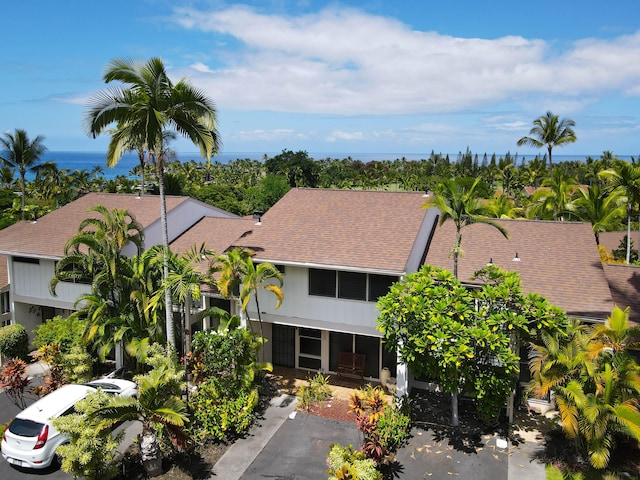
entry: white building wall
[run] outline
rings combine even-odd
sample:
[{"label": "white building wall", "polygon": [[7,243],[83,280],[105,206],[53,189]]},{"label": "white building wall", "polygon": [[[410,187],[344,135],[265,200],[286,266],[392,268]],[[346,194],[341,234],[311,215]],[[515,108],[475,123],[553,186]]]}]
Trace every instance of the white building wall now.
[{"label": "white building wall", "polygon": [[[287,324],[304,327],[324,329],[349,333],[365,334],[380,337],[381,333],[376,331],[376,321],[378,312],[374,302],[369,302],[317,296],[311,296],[308,292],[308,268],[296,267],[286,265],[283,277],[283,286],[284,300],[279,309],[275,310],[276,298],[272,293],[263,290],[259,291],[259,299],[264,321]],[[248,309],[251,319],[258,318],[255,309],[255,302],[251,301]]]},{"label": "white building wall", "polygon": [[13,301],[63,308],[71,308],[80,295],[90,292],[90,285],[76,284],[61,282],[56,286],[56,296],[51,295],[48,284],[55,274],[55,261],[46,259],[40,259],[39,264],[25,263],[17,261],[12,261],[12,275]]}]

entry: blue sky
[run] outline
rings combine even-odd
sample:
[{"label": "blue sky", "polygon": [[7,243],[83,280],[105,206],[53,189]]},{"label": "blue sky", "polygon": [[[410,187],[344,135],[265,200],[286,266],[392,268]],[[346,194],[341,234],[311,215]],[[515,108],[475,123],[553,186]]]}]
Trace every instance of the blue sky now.
[{"label": "blue sky", "polygon": [[[285,149],[322,153],[456,153],[469,147],[473,152],[535,154],[536,150],[515,145],[529,131],[532,121],[548,110],[576,122],[577,143],[553,151],[559,155],[598,155],[608,149],[619,155],[640,155],[640,2],[636,0],[595,1],[579,0],[525,2],[496,0],[344,1],[285,0],[234,2],[211,1],[113,0],[107,2],[33,0],[4,2],[2,12],[0,71],[0,133],[24,127],[31,136],[44,135],[49,150],[105,151],[109,136],[90,139],[82,128],[87,97],[106,87],[101,78],[110,59],[161,57],[174,81],[184,77],[208,93],[216,104],[224,152],[278,152]],[[195,151],[184,139],[172,144],[179,153]]]}]

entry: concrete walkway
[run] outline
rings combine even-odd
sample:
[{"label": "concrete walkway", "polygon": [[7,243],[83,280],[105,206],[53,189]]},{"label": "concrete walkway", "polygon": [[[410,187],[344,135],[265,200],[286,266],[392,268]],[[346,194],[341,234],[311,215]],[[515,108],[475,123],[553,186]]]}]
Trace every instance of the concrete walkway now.
[{"label": "concrete walkway", "polygon": [[297,400],[294,395],[282,394],[271,400],[270,404],[264,413],[263,418],[259,420],[259,427],[253,429],[248,437],[235,441],[218,461],[212,469],[212,478],[219,480],[239,480],[277,432],[291,415],[295,415]]}]

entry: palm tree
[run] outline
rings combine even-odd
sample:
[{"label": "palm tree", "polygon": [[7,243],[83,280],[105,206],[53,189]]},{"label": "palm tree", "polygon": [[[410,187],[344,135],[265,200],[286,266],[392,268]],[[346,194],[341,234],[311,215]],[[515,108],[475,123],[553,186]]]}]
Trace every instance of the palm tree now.
[{"label": "palm tree", "polygon": [[478,177],[468,189],[464,186],[460,179],[451,179],[445,180],[438,185],[435,195],[429,199],[423,208],[435,207],[440,210],[440,217],[439,224],[441,225],[448,220],[452,220],[456,228],[456,237],[454,245],[451,251],[454,261],[454,276],[458,279],[458,258],[464,252],[461,248],[462,235],[460,230],[465,226],[477,223],[490,225],[497,229],[505,238],[509,239],[506,229],[497,223],[485,216],[485,209],[475,192],[480,180]]},{"label": "palm tree", "polygon": [[261,341],[264,341],[263,328],[258,296],[258,290],[263,289],[274,294],[276,298],[276,304],[275,308],[279,308],[283,300],[284,296],[282,289],[282,276],[276,267],[269,263],[254,264],[252,257],[254,253],[248,249],[236,248],[217,258],[218,264],[214,266],[210,275],[215,271],[220,271],[220,278],[215,282],[221,294],[226,297],[237,296],[240,302],[240,309],[248,319],[247,309],[252,297],[255,301],[257,311],[260,330]]},{"label": "palm tree", "polygon": [[[435,207],[440,210],[440,226],[449,219],[455,223],[456,235],[454,246],[451,251],[454,259],[454,269],[453,273],[456,279],[458,278],[458,258],[463,252],[461,248],[462,235],[461,231],[464,226],[479,223],[490,225],[497,229],[505,238],[509,239],[506,229],[484,215],[485,210],[476,193],[476,188],[480,181],[478,177],[468,189],[457,179],[451,179],[445,180],[438,185],[435,196],[429,199],[423,208]],[[452,406],[452,426],[459,426],[458,409],[458,397],[456,391],[451,394]]]},{"label": "palm tree", "polygon": [[[169,265],[168,236],[164,179],[164,172],[166,156],[165,137],[167,131],[175,131],[188,138],[199,147],[201,155],[210,163],[210,159],[218,150],[220,145],[215,106],[205,93],[189,84],[187,80],[183,79],[174,84],[168,77],[163,62],[158,58],[152,58],[143,64],[130,60],[114,60],[110,63],[104,76],[104,82],[121,82],[124,86],[97,93],[90,101],[86,118],[88,132],[94,137],[105,131],[110,124],[117,123],[117,129],[112,133],[107,154],[107,166],[114,166],[128,149],[145,147],[152,162],[156,165],[160,194],[162,233],[164,252],[163,274],[166,283],[169,276]],[[165,288],[166,326],[167,342],[174,344],[173,310],[170,291]]]},{"label": "palm tree", "polygon": [[[261,315],[261,311],[258,298],[258,292],[262,289],[272,293],[276,298],[276,302],[275,309],[279,308],[284,298],[282,287],[283,283],[282,276],[278,269],[270,263],[260,263],[256,265],[250,256],[243,256],[244,262],[242,276],[242,283],[240,291],[241,302],[243,311],[246,313],[251,297],[254,299],[259,323],[261,341],[264,342],[264,335]],[[262,361],[264,361],[264,349],[262,349]]]},{"label": "palm tree", "polygon": [[38,136],[32,140],[30,140],[25,130],[17,128],[13,134],[6,132],[0,139],[0,144],[4,151],[0,157],[0,161],[5,165],[18,170],[21,181],[21,198],[22,218],[24,221],[24,212],[26,192],[25,176],[27,172],[36,172],[40,163],[41,159],[47,149],[44,145],[44,136]]},{"label": "palm tree", "polygon": [[638,328],[628,328],[628,312],[616,307],[604,325],[586,328],[575,322],[568,336],[542,334],[543,344],[533,346],[530,367],[532,375],[530,391],[539,398],[553,391],[556,395],[556,401],[561,421],[561,426],[567,437],[574,440],[578,449],[587,454],[593,467],[599,469],[606,468],[618,437],[632,438],[640,442],[640,409],[637,399],[640,394],[640,369],[629,353],[629,349],[639,344]]},{"label": "palm tree", "polygon": [[560,119],[549,110],[545,115],[540,117],[533,121],[533,126],[528,135],[518,140],[517,145],[521,146],[525,145],[537,148],[542,148],[546,146],[549,157],[549,169],[550,177],[552,177],[553,171],[552,151],[555,146],[561,146],[575,142],[577,138],[573,129],[575,122],[570,119]]},{"label": "palm tree", "polygon": [[544,219],[562,219],[564,214],[570,213],[570,206],[576,194],[576,190],[579,189],[574,178],[568,177],[563,171],[557,170],[552,175],[551,179],[547,179],[543,182],[544,188],[537,190],[532,197],[532,202],[528,209],[527,213],[528,217],[536,217]]},{"label": "palm tree", "polygon": [[596,183],[586,189],[578,188],[578,198],[571,203],[569,207],[575,217],[579,220],[591,223],[597,245],[600,245],[599,233],[609,231],[619,223],[620,219],[624,216],[626,208],[621,204],[623,198],[619,191],[615,190],[611,192],[603,191]]},{"label": "palm tree", "polygon": [[[135,377],[138,387],[138,397],[124,397],[116,396],[106,405],[93,412],[90,417],[99,419],[103,428],[112,426],[123,421],[134,421],[138,420],[142,422],[142,439],[140,445],[142,459],[148,474],[154,477],[159,471],[160,449],[154,428],[159,426],[167,432],[174,442],[182,445],[187,437],[183,430],[188,418],[185,404],[181,397],[182,389],[182,374],[166,363],[158,366],[145,375],[140,375]],[[167,356],[171,356],[171,352],[167,352]]]},{"label": "palm tree", "polygon": [[635,164],[623,161],[619,161],[616,168],[601,171],[598,175],[602,177],[610,180],[610,188],[619,190],[627,197],[627,246],[626,263],[630,264],[631,240],[631,216],[635,205],[640,203],[640,167]]}]

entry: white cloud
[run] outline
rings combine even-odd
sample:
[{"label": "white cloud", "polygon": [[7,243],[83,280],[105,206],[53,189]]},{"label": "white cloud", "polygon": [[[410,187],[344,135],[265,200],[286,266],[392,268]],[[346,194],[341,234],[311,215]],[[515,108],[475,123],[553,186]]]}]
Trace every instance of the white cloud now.
[{"label": "white cloud", "polygon": [[351,9],[329,8],[314,14],[295,16],[262,15],[247,6],[234,6],[222,10],[202,11],[186,8],[176,9],[174,21],[185,28],[212,33],[212,52],[203,52],[213,56],[220,35],[231,37],[242,46],[231,56],[225,55],[226,65],[218,69],[198,62],[180,73],[211,93],[221,108],[309,113],[349,114],[394,114],[455,112],[516,99],[539,114],[543,99],[553,98],[556,103],[576,110],[584,107],[584,97],[593,99],[605,92],[619,90],[637,96],[640,79],[640,33],[609,40],[587,39],[575,43],[566,52],[554,53],[544,41],[513,36],[494,39],[461,38],[414,30],[394,19],[372,15]]}]

